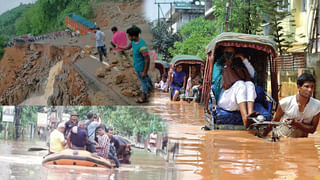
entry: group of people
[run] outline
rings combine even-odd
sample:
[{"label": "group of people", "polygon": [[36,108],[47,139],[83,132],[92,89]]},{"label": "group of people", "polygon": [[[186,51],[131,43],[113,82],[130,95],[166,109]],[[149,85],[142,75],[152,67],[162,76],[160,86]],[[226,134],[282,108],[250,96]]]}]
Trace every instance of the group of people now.
[{"label": "group of people", "polygon": [[[140,37],[141,29],[134,25],[127,29],[126,33],[119,31],[117,27],[112,27],[111,30],[113,33],[111,44],[112,48],[109,49],[114,50],[116,55],[117,55],[120,62],[120,69],[124,70],[123,64],[124,60],[129,60],[128,56],[125,51],[132,48],[133,60],[133,66],[142,86],[142,93],[140,97],[135,101],[138,103],[143,103],[147,102],[148,97],[148,93],[153,90],[153,85],[151,79],[148,74],[149,67],[150,63],[150,59],[149,52],[146,42]],[[103,32],[101,31],[99,27],[95,27],[94,31],[95,35],[97,50],[98,48],[99,58],[101,62],[103,61],[102,56],[107,57],[106,51],[105,36]],[[131,42],[127,45],[128,38]]]},{"label": "group of people", "polygon": [[197,91],[201,91],[200,88],[202,82],[201,73],[197,68],[196,65],[190,65],[191,70],[191,74],[188,74],[183,71],[183,66],[180,64],[169,70],[168,75],[166,74],[162,74],[162,77],[160,82],[159,83],[155,83],[155,88],[160,91],[163,92],[168,92],[168,89],[171,88],[171,92],[170,96],[172,101],[179,101],[180,99],[180,95],[182,94],[186,95],[184,97],[190,98],[194,98],[195,95]]},{"label": "group of people", "polygon": [[[254,68],[245,56],[237,51],[234,47],[225,47],[223,50],[223,54],[220,58],[216,60],[213,67],[212,76],[213,91],[217,106],[228,111],[240,111],[243,123],[245,127],[249,127],[252,122],[250,117],[255,117],[259,115],[259,113],[254,111],[254,104],[257,97],[255,82],[256,76],[256,72]],[[320,101],[312,97],[314,90],[316,81],[312,74],[304,73],[298,77],[297,82],[298,94],[281,99],[274,117],[272,121],[280,121],[285,122],[275,128],[273,133],[276,133],[278,137],[282,136],[291,137],[307,137],[309,133],[314,133],[318,125],[320,114]],[[275,125],[269,125],[262,135],[266,137],[273,127]]]},{"label": "group of people", "polygon": [[49,153],[53,153],[61,151],[65,149],[66,147],[71,149],[78,150],[86,150],[97,155],[102,157],[106,159],[110,159],[114,161],[116,165],[116,167],[120,167],[120,162],[117,156],[117,152],[121,153],[122,149],[119,145],[125,143],[130,144],[129,140],[124,141],[122,137],[113,135],[113,128],[108,128],[102,123],[101,119],[98,115],[91,112],[87,113],[87,120],[83,121],[78,121],[78,117],[77,113],[73,112],[71,116],[70,120],[65,123],[59,123],[57,129],[51,132],[50,137],[50,146]]}]

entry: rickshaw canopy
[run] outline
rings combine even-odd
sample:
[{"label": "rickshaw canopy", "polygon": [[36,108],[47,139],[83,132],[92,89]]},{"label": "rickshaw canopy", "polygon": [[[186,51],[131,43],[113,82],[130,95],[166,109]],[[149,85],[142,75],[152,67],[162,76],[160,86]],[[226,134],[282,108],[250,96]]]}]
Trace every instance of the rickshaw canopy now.
[{"label": "rickshaw canopy", "polygon": [[276,57],[277,53],[277,49],[276,44],[272,39],[267,36],[255,35],[239,33],[229,32],[223,32],[212,40],[211,41],[206,48],[207,53],[211,52],[213,56],[215,51],[218,47],[223,46],[231,46],[236,47],[251,48],[263,51],[269,54],[273,57]]},{"label": "rickshaw canopy", "polygon": [[204,62],[200,57],[191,55],[177,55],[175,56],[174,56],[171,62],[172,65],[175,66],[183,63],[194,64],[199,64],[203,66],[204,66]]},{"label": "rickshaw canopy", "polygon": [[160,60],[156,60],[155,63],[158,64],[156,63],[160,64],[165,68],[170,68],[170,63],[169,63],[165,61]]}]

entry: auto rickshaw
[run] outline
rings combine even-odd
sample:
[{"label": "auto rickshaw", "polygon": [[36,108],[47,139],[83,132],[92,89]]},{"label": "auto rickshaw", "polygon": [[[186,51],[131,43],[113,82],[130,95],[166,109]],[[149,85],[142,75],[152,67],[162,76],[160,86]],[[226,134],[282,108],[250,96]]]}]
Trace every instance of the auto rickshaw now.
[{"label": "auto rickshaw", "polygon": [[158,82],[159,81],[160,81],[163,74],[168,74],[169,69],[170,67],[170,63],[169,63],[165,61],[160,60],[156,60],[155,63],[155,68],[159,70],[160,74]]},{"label": "auto rickshaw", "polygon": [[[197,72],[200,76],[202,80],[205,64],[204,61],[199,57],[198,56],[186,55],[176,55],[178,56],[174,56],[171,62],[171,68],[173,68],[179,65],[182,65],[183,69],[183,70],[187,75],[187,82],[189,77],[189,76],[191,73],[191,66],[195,66],[197,70]],[[200,101],[201,93],[201,84],[197,89],[193,96],[192,97],[190,92],[191,90],[191,86],[189,90],[188,87],[182,91],[179,97],[181,98],[179,99],[198,101]],[[169,88],[170,99],[172,100],[172,97],[171,88]],[[202,82],[199,83],[202,84]]]},{"label": "auto rickshaw", "polygon": [[[209,43],[206,49],[207,54],[206,65],[204,75],[202,94],[201,103],[204,107],[206,124],[203,128],[207,130],[220,129],[244,130],[243,122],[239,111],[234,111],[230,112],[218,107],[215,101],[212,80],[212,73],[214,64],[217,59],[222,56],[224,47],[234,47],[246,56],[257,72],[256,87],[256,92],[258,87],[262,88],[263,95],[265,102],[254,102],[254,108],[255,112],[259,112],[265,118],[264,122],[270,122],[272,118],[272,114],[275,110],[278,99],[278,93],[277,74],[275,58],[277,54],[275,42],[271,39],[265,36],[226,32],[219,35]],[[271,85],[271,97],[267,92],[266,94],[268,74],[270,75]]]}]

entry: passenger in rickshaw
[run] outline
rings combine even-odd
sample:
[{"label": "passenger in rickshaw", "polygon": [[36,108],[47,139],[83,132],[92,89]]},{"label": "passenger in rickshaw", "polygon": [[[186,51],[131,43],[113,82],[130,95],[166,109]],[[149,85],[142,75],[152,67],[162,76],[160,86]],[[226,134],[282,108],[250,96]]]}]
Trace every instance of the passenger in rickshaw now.
[{"label": "passenger in rickshaw", "polygon": [[225,47],[223,51],[223,55],[215,62],[213,69],[212,77],[212,81],[214,86],[214,95],[218,106],[223,109],[229,111],[235,111],[240,110],[240,112],[244,126],[247,127],[251,124],[247,123],[249,117],[258,115],[254,111],[254,102],[257,96],[254,83],[252,81],[255,75],[255,71],[253,67],[245,56],[241,54],[236,54],[235,48],[231,47]]},{"label": "passenger in rickshaw", "polygon": [[167,92],[168,90],[168,83],[167,74],[162,74],[162,78],[160,82],[159,83],[155,83],[155,89],[160,90],[162,92]]},{"label": "passenger in rickshaw", "polygon": [[180,99],[178,99],[180,92],[181,89],[185,89],[186,85],[186,74],[187,73],[183,72],[183,68],[182,65],[177,65],[173,71],[172,68],[169,72],[170,83],[170,87],[172,88],[171,96],[173,101],[177,101]]},{"label": "passenger in rickshaw", "polygon": [[199,88],[201,84],[201,79],[200,72],[198,72],[196,67],[197,66],[193,65],[191,67],[191,75],[188,76],[191,76],[191,85],[188,84],[187,83],[187,87],[188,89],[188,85],[190,86],[190,97],[194,97],[195,95],[199,90]]}]

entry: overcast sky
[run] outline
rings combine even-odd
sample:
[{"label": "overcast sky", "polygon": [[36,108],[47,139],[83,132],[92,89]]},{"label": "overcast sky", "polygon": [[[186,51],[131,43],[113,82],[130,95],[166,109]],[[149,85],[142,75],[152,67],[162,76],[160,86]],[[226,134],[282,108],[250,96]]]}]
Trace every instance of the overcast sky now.
[{"label": "overcast sky", "polygon": [[[147,19],[151,21],[157,19],[158,17],[158,5],[154,3],[156,2],[165,3],[172,2],[175,0],[144,0],[144,12]],[[163,17],[162,14],[163,11],[164,16],[169,9],[170,9],[170,5],[168,4],[160,4],[160,6],[162,10],[162,13],[160,10],[160,18]]]},{"label": "overcast sky", "polygon": [[35,0],[0,0],[0,15],[5,12],[16,7],[20,5],[20,3],[26,4],[29,3],[33,3],[37,1]]}]

